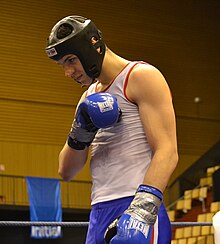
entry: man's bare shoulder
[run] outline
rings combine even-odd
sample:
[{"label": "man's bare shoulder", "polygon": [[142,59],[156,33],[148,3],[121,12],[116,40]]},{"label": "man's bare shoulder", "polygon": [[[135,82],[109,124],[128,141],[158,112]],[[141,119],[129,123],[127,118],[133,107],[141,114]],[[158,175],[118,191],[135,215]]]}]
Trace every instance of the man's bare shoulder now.
[{"label": "man's bare shoulder", "polygon": [[137,99],[142,96],[151,98],[150,97],[154,94],[159,94],[159,95],[163,92],[167,90],[168,91],[169,89],[166,81],[164,77],[160,71],[154,66],[149,64],[145,64],[141,63],[141,64],[136,65],[134,69],[132,71],[129,77],[127,89],[127,94],[132,101],[136,101],[140,99]]},{"label": "man's bare shoulder", "polygon": [[130,79],[134,79],[143,78],[147,79],[148,77],[151,78],[153,77],[151,76],[155,76],[157,75],[162,76],[162,74],[159,69],[152,65],[147,63],[141,63],[137,65],[136,65],[132,71],[130,75]]}]

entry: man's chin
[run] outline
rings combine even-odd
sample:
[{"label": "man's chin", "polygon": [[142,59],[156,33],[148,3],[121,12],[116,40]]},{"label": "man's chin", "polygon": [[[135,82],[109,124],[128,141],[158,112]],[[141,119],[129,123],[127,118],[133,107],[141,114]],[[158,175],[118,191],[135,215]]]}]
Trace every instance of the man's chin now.
[{"label": "man's chin", "polygon": [[81,87],[87,87],[91,85],[95,80],[96,79],[84,82],[78,82],[81,83]]}]

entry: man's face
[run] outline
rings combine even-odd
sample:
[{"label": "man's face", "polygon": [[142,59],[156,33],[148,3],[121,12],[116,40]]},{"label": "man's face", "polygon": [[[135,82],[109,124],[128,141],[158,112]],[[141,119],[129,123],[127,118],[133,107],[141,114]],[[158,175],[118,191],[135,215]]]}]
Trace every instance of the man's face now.
[{"label": "man's face", "polygon": [[88,76],[85,71],[80,61],[76,55],[72,54],[67,54],[56,63],[63,66],[65,76],[73,79],[77,82],[81,84],[83,85],[81,86],[88,86],[92,83],[93,79]]}]

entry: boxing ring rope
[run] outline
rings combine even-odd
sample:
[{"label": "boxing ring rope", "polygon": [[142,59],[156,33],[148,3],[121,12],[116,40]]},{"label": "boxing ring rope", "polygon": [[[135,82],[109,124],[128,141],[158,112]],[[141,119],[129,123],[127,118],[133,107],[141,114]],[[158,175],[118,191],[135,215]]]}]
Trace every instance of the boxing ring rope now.
[{"label": "boxing ring rope", "polygon": [[[32,226],[53,226],[70,227],[88,227],[89,222],[39,222],[21,221],[0,221],[0,227],[15,226],[21,227]],[[211,226],[213,225],[212,222],[171,222],[172,227],[191,226]]]}]

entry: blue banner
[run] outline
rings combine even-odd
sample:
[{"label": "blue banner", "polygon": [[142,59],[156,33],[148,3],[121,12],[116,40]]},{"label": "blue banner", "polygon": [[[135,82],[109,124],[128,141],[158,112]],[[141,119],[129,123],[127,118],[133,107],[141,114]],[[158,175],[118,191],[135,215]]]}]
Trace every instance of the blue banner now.
[{"label": "blue banner", "polygon": [[[41,178],[35,177],[26,177],[26,181],[27,183],[29,200],[30,210],[30,220],[33,222],[43,221],[50,222],[62,222],[62,211],[60,195],[60,181],[56,179]],[[41,238],[57,238],[62,237],[61,226],[31,226],[31,237],[40,239]]]}]

